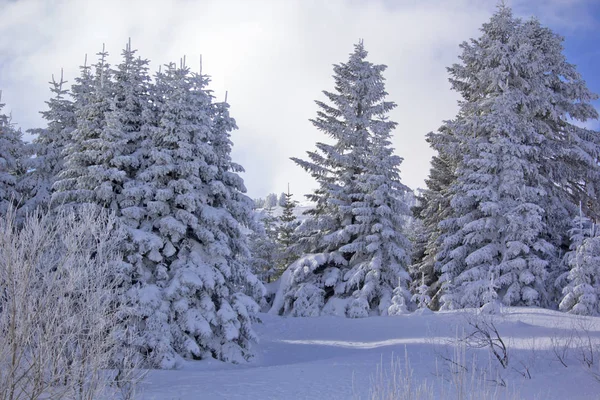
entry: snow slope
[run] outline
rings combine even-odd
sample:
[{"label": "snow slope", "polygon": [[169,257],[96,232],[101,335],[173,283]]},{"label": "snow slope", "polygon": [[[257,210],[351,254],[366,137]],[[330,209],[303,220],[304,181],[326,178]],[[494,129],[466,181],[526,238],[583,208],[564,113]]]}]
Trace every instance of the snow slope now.
[{"label": "snow slope", "polygon": [[[149,373],[143,386],[141,398],[160,400],[211,399],[369,399],[370,385],[380,362],[387,373],[392,358],[398,357],[403,366],[405,353],[409,358],[415,385],[426,380],[432,387],[434,398],[457,398],[449,361],[443,361],[444,356],[465,365],[469,371],[468,379],[477,380],[478,390],[466,387],[469,398],[576,399],[599,399],[600,381],[594,380],[594,374],[600,375],[600,318],[579,317],[554,311],[531,308],[505,308],[491,320],[497,327],[501,337],[508,347],[508,367],[503,369],[486,348],[474,349],[468,346],[455,346],[456,338],[466,336],[473,331],[468,322],[482,321],[473,310],[432,313],[415,313],[403,316],[350,319],[337,317],[295,318],[261,314],[262,323],[255,326],[261,341],[256,347],[257,357],[247,365],[233,365],[211,360],[189,362],[180,370],[156,370]],[[590,342],[597,358],[589,369],[584,365],[585,346]],[[554,352],[565,353],[563,366]],[[508,390],[492,381],[506,383]]]}]

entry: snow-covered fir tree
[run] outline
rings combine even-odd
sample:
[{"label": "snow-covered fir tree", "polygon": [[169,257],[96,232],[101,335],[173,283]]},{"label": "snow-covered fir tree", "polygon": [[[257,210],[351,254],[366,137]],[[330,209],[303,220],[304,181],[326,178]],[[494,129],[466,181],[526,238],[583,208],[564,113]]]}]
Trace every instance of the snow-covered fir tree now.
[{"label": "snow-covered fir tree", "polygon": [[411,301],[415,303],[418,309],[430,308],[431,298],[428,293],[429,291],[429,286],[426,284],[425,275],[424,273],[420,281],[420,285],[417,286],[411,299]]},{"label": "snow-covered fir tree", "polygon": [[564,277],[566,284],[563,290],[563,298],[559,305],[559,310],[581,315],[598,315],[600,310],[600,237],[597,226],[581,214],[574,219],[573,226],[571,230],[571,242],[570,251],[565,254],[564,261],[569,270]]},{"label": "snow-covered fir tree", "polygon": [[[115,206],[117,197],[111,198],[107,201],[100,201],[99,190],[106,179],[121,178],[102,176],[99,166],[109,161],[109,157],[100,150],[104,145],[102,136],[106,126],[106,114],[111,110],[112,86],[110,66],[107,61],[108,54],[103,48],[102,52],[98,53],[99,59],[92,70],[86,63],[81,68],[81,73],[72,89],[75,106],[76,128],[71,135],[72,139],[64,154],[64,167],[53,186],[52,201],[54,205],[60,205],[90,203],[100,204],[104,206]],[[108,198],[107,193],[101,197]]]},{"label": "snow-covered fir tree", "polygon": [[122,317],[120,329],[133,337],[132,346],[142,349],[139,329],[143,329],[138,310],[134,307],[137,303],[137,292],[131,287],[139,282],[139,277],[133,268],[139,259],[140,249],[133,233],[143,216],[144,189],[139,182],[138,175],[147,162],[143,152],[147,150],[147,132],[146,121],[148,117],[150,80],[147,70],[148,61],[136,56],[129,42],[122,53],[122,61],[112,70],[107,61],[108,54],[103,50],[99,55],[99,60],[93,69],[84,64],[72,90],[75,111],[76,127],[71,133],[72,141],[67,145],[64,167],[53,187],[52,201],[54,206],[66,205],[77,206],[86,203],[96,204],[112,210],[123,225],[129,236],[122,244],[121,250],[125,261],[120,265],[123,281],[122,288],[127,296],[117,300],[127,305],[133,312]]},{"label": "snow-covered fir tree", "polygon": [[255,339],[251,324],[258,307],[251,295],[258,299],[264,289],[246,264],[249,254],[242,227],[251,223],[251,200],[244,195],[245,189],[238,173],[242,168],[232,162],[230,157],[231,147],[230,134],[236,123],[229,117],[226,103],[212,104],[212,97],[206,88],[208,77],[193,73],[182,63],[178,69],[173,63],[157,74],[152,99],[157,117],[155,126],[151,127],[147,168],[138,177],[143,182],[146,212],[134,236],[140,248],[141,257],[136,266],[138,273],[135,296],[143,324],[141,345],[151,365],[166,368],[176,367],[182,357],[199,359],[209,357],[236,362],[247,360],[252,354],[250,345]]},{"label": "snow-covered fir tree", "polygon": [[276,207],[278,203],[278,199],[276,194],[275,193],[271,193],[267,195],[265,201],[265,208],[272,208]]},{"label": "snow-covered fir tree", "polygon": [[418,197],[418,204],[412,208],[413,215],[421,225],[417,225],[418,230],[414,241],[413,264],[410,269],[414,284],[419,283],[419,287],[413,287],[413,291],[421,293],[426,285],[427,296],[431,298],[427,306],[433,309],[439,309],[439,297],[441,284],[440,279],[440,262],[435,257],[443,257],[439,252],[440,246],[448,232],[440,230],[440,224],[443,220],[451,215],[449,188],[456,181],[455,170],[460,154],[455,147],[449,145],[457,142],[446,126],[442,126],[437,133],[432,132],[427,135],[427,142],[439,153],[432,158],[429,176],[426,180],[426,189],[421,192]]},{"label": "snow-covered fir tree", "polygon": [[0,92],[0,217],[5,216],[9,206],[19,204],[22,200],[22,195],[18,190],[18,183],[24,174],[25,170],[24,164],[27,156],[27,150],[22,138],[22,132],[14,126],[9,115],[2,113],[5,104],[1,103],[1,90]]},{"label": "snow-covered fir tree", "polygon": [[366,61],[367,53],[361,41],[355,48],[348,61],[334,66],[335,92],[323,92],[332,105],[317,101],[320,110],[313,124],[333,140],[333,144],[317,143],[317,151],[308,153],[309,160],[292,159],[314,177],[320,187],[307,198],[315,203],[315,208],[309,211],[308,219],[298,228],[299,246],[306,255],[294,262],[282,277],[281,288],[274,302],[273,311],[298,316],[313,316],[322,313],[332,313],[353,317],[365,317],[372,313],[381,315],[406,311],[410,298],[407,287],[409,278],[406,270],[410,261],[409,244],[402,231],[408,210],[402,199],[407,188],[400,182],[399,171],[400,158],[392,154],[390,136],[397,123],[388,120],[386,116],[396,105],[385,100],[386,95],[382,73],[387,67]]},{"label": "snow-covered fir tree", "polygon": [[76,128],[75,107],[73,101],[68,98],[68,91],[65,86],[66,82],[61,71],[60,81],[56,81],[53,75],[50,89],[54,96],[47,103],[48,109],[40,113],[47,122],[47,127],[28,131],[36,136],[33,141],[30,152],[35,154],[35,157],[29,158],[26,164],[27,173],[19,184],[20,190],[24,195],[24,203],[20,211],[30,212],[39,207],[49,207],[52,188],[64,166],[64,152],[71,140],[72,131]]},{"label": "snow-covered fir tree", "polygon": [[249,239],[250,248],[251,252],[250,265],[252,271],[263,283],[270,283],[277,275],[277,268],[280,262],[281,248],[277,239],[277,219],[273,214],[273,209],[269,207],[256,213],[259,225],[259,229],[250,234]]},{"label": "snow-covered fir tree", "polygon": [[282,192],[279,197],[278,200],[278,206],[283,207],[285,206],[286,202],[286,193],[284,192]]},{"label": "snow-covered fir tree", "polygon": [[296,253],[295,244],[297,239],[296,230],[300,224],[300,222],[294,212],[298,202],[294,200],[288,184],[288,189],[286,193],[282,193],[284,196],[284,201],[282,207],[282,215],[279,217],[276,231],[277,240],[281,248],[281,255],[278,261],[277,276],[278,278],[283,272],[292,262],[298,258],[299,254]]},{"label": "snow-covered fir tree", "polygon": [[462,45],[461,63],[449,68],[453,89],[461,93],[460,112],[456,119],[446,124],[459,143],[462,155],[456,170],[456,182],[448,189],[452,213],[439,224],[445,236],[436,256],[439,261],[443,294],[441,301],[444,308],[478,307],[484,304],[489,292],[491,278],[499,301],[507,305],[550,305],[553,300],[551,290],[546,283],[559,266],[558,248],[562,242],[565,220],[573,211],[573,200],[582,199],[594,210],[593,199],[599,177],[597,135],[566,122],[567,116],[584,121],[598,116],[588,101],[594,98],[571,64],[567,63],[562,53],[561,38],[534,20],[524,22],[514,17],[510,8],[500,4],[498,10],[482,28],[482,37]]}]

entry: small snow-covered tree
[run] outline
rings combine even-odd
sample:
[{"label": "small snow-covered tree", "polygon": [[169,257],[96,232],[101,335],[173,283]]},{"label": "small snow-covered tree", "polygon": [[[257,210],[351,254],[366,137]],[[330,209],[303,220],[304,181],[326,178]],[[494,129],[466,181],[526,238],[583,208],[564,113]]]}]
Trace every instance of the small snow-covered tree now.
[{"label": "small snow-covered tree", "polygon": [[253,200],[254,203],[253,208],[256,209],[260,209],[265,207],[265,199],[261,198],[257,198]]},{"label": "small snow-covered tree", "polygon": [[39,207],[48,208],[50,201],[52,188],[64,166],[64,153],[71,139],[71,134],[76,127],[75,108],[74,102],[67,98],[68,91],[64,86],[65,82],[62,71],[59,82],[52,76],[50,91],[54,94],[53,98],[46,102],[49,109],[40,113],[48,124],[46,128],[29,130],[29,133],[37,135],[30,146],[35,157],[29,158],[26,165],[27,173],[19,184],[20,190],[25,197],[21,211],[30,212]]},{"label": "small snow-covered tree", "polygon": [[598,315],[600,311],[600,238],[597,227],[587,218],[582,215],[574,220],[573,227],[571,231],[571,250],[565,254],[564,261],[569,270],[565,275],[566,284],[563,290],[563,298],[559,305],[559,310],[581,315]]},{"label": "small snow-covered tree", "polygon": [[267,195],[265,201],[265,208],[273,208],[277,206],[278,202],[277,196],[275,193],[271,193]]},{"label": "small snow-covered tree", "polygon": [[[24,163],[26,155],[26,149],[22,139],[21,131],[12,124],[10,116],[1,113],[5,104],[0,103],[0,217],[5,216],[9,206],[14,205],[21,201],[21,195],[18,191],[18,182],[24,174]],[[0,93],[0,102],[1,100],[1,91]]]},{"label": "small snow-covered tree", "polygon": [[273,216],[273,212],[272,208],[268,208],[258,213],[257,217],[260,227],[249,236],[249,242],[251,254],[250,265],[253,273],[264,283],[270,283],[277,275],[277,269],[282,250],[277,240],[277,228],[276,226],[277,218]]},{"label": "small snow-covered tree", "polygon": [[278,267],[277,276],[280,276],[283,272],[292,262],[298,258],[299,254],[296,253],[294,245],[297,239],[296,230],[300,224],[295,213],[297,201],[292,199],[293,195],[290,191],[289,184],[287,193],[281,193],[285,196],[283,207],[282,214],[279,218],[276,235],[277,236],[277,240],[281,248],[281,256],[279,260]]},{"label": "small snow-covered tree", "polygon": [[384,314],[405,310],[410,297],[407,291],[409,254],[409,244],[402,232],[408,210],[402,199],[407,188],[400,182],[398,166],[402,160],[393,154],[390,142],[391,133],[397,123],[387,120],[386,114],[396,106],[393,102],[385,101],[386,93],[382,74],[386,67],[366,61],[367,52],[360,41],[348,62],[333,66],[336,92],[323,92],[332,104],[316,102],[320,109],[313,124],[333,139],[333,144],[317,143],[317,152],[308,152],[309,160],[292,159],[310,173],[320,185],[308,198],[316,205],[299,229],[298,249],[308,255],[294,262],[285,274],[284,288],[278,294],[283,300],[275,298],[276,311],[299,316],[326,313],[337,313],[352,317],[364,317],[371,313]]},{"label": "small snow-covered tree", "polygon": [[419,309],[429,308],[431,302],[431,298],[428,293],[429,291],[429,287],[426,283],[425,279],[425,275],[423,274],[420,284],[416,289],[411,299],[411,301],[415,303]]},{"label": "small snow-covered tree", "polygon": [[278,206],[283,207],[285,206],[286,202],[286,193],[284,192],[282,192],[279,197],[278,200]]}]

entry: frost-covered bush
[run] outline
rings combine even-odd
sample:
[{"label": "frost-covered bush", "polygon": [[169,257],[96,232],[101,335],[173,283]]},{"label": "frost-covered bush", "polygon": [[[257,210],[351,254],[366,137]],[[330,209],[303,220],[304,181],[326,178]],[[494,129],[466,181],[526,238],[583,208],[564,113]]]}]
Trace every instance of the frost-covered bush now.
[{"label": "frost-covered bush", "polygon": [[21,229],[16,227],[14,208],[9,208],[8,215],[0,221],[0,399],[92,399],[108,393],[110,384],[115,382],[115,375],[108,368],[122,368],[117,379],[122,386],[130,385],[135,376],[122,369],[129,363],[128,350],[122,346],[125,332],[120,331],[119,323],[127,314],[122,295],[123,266],[119,252],[123,235],[114,216],[91,206],[84,206],[75,211],[62,210],[52,214],[38,212],[27,216]]}]

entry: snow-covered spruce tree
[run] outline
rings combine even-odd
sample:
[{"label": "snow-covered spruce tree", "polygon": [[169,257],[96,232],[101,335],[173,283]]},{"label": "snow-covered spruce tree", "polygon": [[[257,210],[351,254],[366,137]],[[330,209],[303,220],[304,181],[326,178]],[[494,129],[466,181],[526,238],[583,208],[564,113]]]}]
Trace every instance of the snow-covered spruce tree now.
[{"label": "snow-covered spruce tree", "polygon": [[[114,207],[117,198],[108,199],[108,203],[100,200],[98,191],[107,177],[101,175],[98,166],[108,162],[109,158],[101,149],[104,145],[102,136],[106,126],[106,114],[111,110],[111,100],[113,96],[110,65],[105,61],[108,54],[104,49],[98,54],[99,60],[94,66],[94,71],[85,63],[81,69],[81,73],[72,89],[75,107],[76,128],[71,134],[72,138],[64,154],[64,167],[53,187],[53,191],[51,200],[54,205],[93,203]],[[121,179],[121,177],[108,177],[108,179]]]},{"label": "snow-covered spruce tree", "polygon": [[409,245],[402,232],[404,220],[409,211],[401,199],[407,188],[400,182],[398,167],[402,159],[392,154],[390,135],[397,124],[386,119],[386,114],[395,107],[395,103],[385,101],[384,79],[382,74],[386,67],[366,61],[367,52],[360,41],[348,61],[334,66],[335,92],[323,92],[333,105],[317,101],[320,110],[313,124],[333,139],[333,144],[317,143],[317,151],[308,153],[310,160],[292,159],[310,173],[320,185],[314,193],[307,196],[316,205],[305,222],[298,228],[300,249],[306,254],[290,266],[282,278],[281,286],[274,303],[273,312],[302,316],[309,316],[332,313],[353,317],[363,317],[373,313],[382,315],[404,311],[410,298],[407,289],[408,276],[406,269],[409,263]]},{"label": "snow-covered spruce tree", "polygon": [[[25,172],[24,163],[26,159],[27,153],[25,145],[22,139],[21,131],[12,124],[10,116],[2,113],[2,109],[6,104],[0,103],[0,217],[5,216],[10,205],[15,205],[21,201],[22,196],[18,189],[18,184]],[[0,100],[1,102],[1,90],[0,92]]]},{"label": "snow-covered spruce tree", "polygon": [[46,102],[49,109],[40,113],[47,122],[47,128],[33,129],[28,132],[36,136],[31,145],[31,151],[35,156],[27,160],[26,166],[27,172],[19,184],[19,189],[25,196],[20,212],[30,212],[41,206],[45,209],[49,206],[52,188],[64,166],[64,152],[71,140],[72,131],[76,128],[75,107],[74,102],[67,97],[68,91],[65,87],[65,81],[61,70],[60,80],[56,81],[53,75],[50,90],[55,96]]},{"label": "snow-covered spruce tree", "polygon": [[561,39],[535,20],[524,22],[514,17],[510,9],[502,4],[489,22],[483,25],[481,38],[462,44],[461,63],[449,68],[452,86],[464,96],[458,118],[448,123],[449,128],[459,141],[463,155],[456,170],[457,180],[450,188],[452,215],[439,224],[447,234],[437,256],[441,263],[443,294],[441,300],[443,308],[458,308],[484,305],[492,278],[499,300],[508,305],[550,305],[552,300],[545,280],[559,264],[557,257],[566,216],[573,210],[572,197],[589,197],[595,190],[598,177],[598,152],[597,139],[588,131],[566,123],[566,116],[581,120],[597,116],[588,101],[595,97],[590,93],[572,65],[568,64],[562,54]]},{"label": "snow-covered spruce tree", "polygon": [[298,202],[292,199],[293,195],[290,191],[288,184],[288,189],[286,193],[283,193],[285,198],[284,198],[282,214],[279,218],[279,222],[277,226],[277,240],[281,248],[281,256],[279,260],[279,264],[277,270],[277,277],[279,277],[288,266],[300,256],[295,251],[295,244],[297,239],[296,230],[300,224],[300,223],[295,214],[295,209]]},{"label": "snow-covered spruce tree", "polygon": [[[148,61],[135,56],[136,51],[128,44],[122,54],[122,61],[112,70],[106,62],[107,52],[99,52],[100,60],[94,67],[94,75],[86,64],[72,89],[75,106],[76,128],[72,133],[72,140],[67,148],[64,168],[55,184],[52,199],[55,206],[64,205],[79,206],[88,202],[112,210],[127,230],[128,240],[122,242],[121,251],[126,262],[121,263],[122,287],[126,295],[118,300],[129,305],[137,305],[137,292],[131,287],[141,279],[135,268],[141,257],[138,252],[143,251],[134,239],[134,233],[144,215],[143,201],[145,194],[143,185],[139,183],[138,176],[146,162],[143,152],[150,148],[146,144],[150,80],[147,71]],[[131,306],[132,314],[123,316],[120,328],[134,337],[131,347],[142,349],[140,333],[136,329],[142,329],[137,308]]]},{"label": "snow-covered spruce tree", "polygon": [[191,74],[183,63],[178,69],[173,63],[157,74],[152,100],[157,114],[156,125],[150,128],[148,167],[138,176],[144,184],[146,213],[134,237],[141,247],[141,260],[136,266],[139,276],[135,295],[142,322],[142,349],[151,365],[164,368],[176,367],[182,357],[199,359],[209,357],[235,362],[244,361],[252,355],[250,344],[255,338],[251,324],[258,306],[245,292],[261,297],[263,288],[245,262],[249,255],[242,225],[250,224],[252,201],[244,195],[243,181],[237,174],[242,168],[231,162],[229,134],[236,124],[228,115],[226,103],[214,104],[206,87],[208,80],[207,76]]},{"label": "snow-covered spruce tree", "polygon": [[582,215],[574,220],[571,232],[571,250],[565,254],[564,261],[569,270],[564,279],[567,282],[563,290],[564,297],[559,306],[559,310],[581,315],[598,315],[600,311],[600,236],[596,225]]},{"label": "snow-covered spruce tree", "polygon": [[427,135],[427,142],[439,153],[432,158],[430,173],[426,182],[426,189],[422,191],[418,197],[418,204],[412,208],[413,215],[421,224],[415,244],[413,255],[413,264],[411,268],[411,276],[413,280],[413,285],[417,284],[421,286],[413,286],[413,292],[422,293],[427,286],[426,294],[429,298],[428,307],[435,309],[439,309],[440,277],[440,263],[435,257],[443,257],[439,252],[440,246],[448,232],[441,229],[439,225],[443,220],[451,215],[451,211],[449,189],[456,179],[455,169],[461,154],[452,144],[456,145],[456,139],[448,132],[448,127],[444,125],[436,133],[432,132]]},{"label": "snow-covered spruce tree", "polygon": [[266,204],[265,203],[265,208],[273,208],[277,206],[278,200],[277,196],[275,193],[271,193],[267,195],[265,200]]},{"label": "snow-covered spruce tree", "polygon": [[286,202],[286,193],[284,192],[282,192],[279,197],[278,200],[278,206],[283,207],[285,206]]},{"label": "snow-covered spruce tree", "polygon": [[275,279],[280,261],[279,260],[282,250],[277,240],[277,218],[273,216],[273,209],[269,207],[256,213],[256,217],[260,228],[255,230],[249,237],[249,243],[251,252],[250,267],[253,273],[264,283],[269,283]]},{"label": "snow-covered spruce tree", "polygon": [[210,197],[209,203],[212,207],[224,210],[224,217],[218,220],[218,224],[214,224],[210,218],[205,219],[206,223],[211,225],[216,237],[227,237],[226,245],[230,250],[226,259],[232,271],[232,280],[236,290],[242,290],[249,298],[237,293],[233,294],[234,301],[238,304],[234,307],[240,314],[240,320],[243,324],[241,343],[247,343],[251,335],[247,321],[244,317],[244,309],[243,304],[246,300],[250,319],[254,319],[254,314],[250,311],[254,309],[253,299],[257,301],[265,295],[265,288],[247,266],[247,260],[250,255],[248,250],[247,239],[243,227],[255,229],[252,210],[253,202],[246,194],[247,190],[243,180],[238,174],[244,172],[244,168],[232,160],[231,155],[233,143],[231,139],[231,132],[238,129],[235,120],[230,116],[226,93],[224,102],[214,102],[212,106],[212,143],[217,159],[217,176],[210,184]]}]

